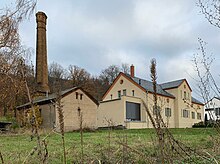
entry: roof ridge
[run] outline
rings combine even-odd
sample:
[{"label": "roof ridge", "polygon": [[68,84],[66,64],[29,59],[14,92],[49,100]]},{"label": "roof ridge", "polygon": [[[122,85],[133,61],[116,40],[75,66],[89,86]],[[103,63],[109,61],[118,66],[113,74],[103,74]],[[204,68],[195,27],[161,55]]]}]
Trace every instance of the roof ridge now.
[{"label": "roof ridge", "polygon": [[167,82],[161,83],[160,84],[160,85],[170,83],[179,81],[186,80],[184,77],[183,79],[175,80]]}]

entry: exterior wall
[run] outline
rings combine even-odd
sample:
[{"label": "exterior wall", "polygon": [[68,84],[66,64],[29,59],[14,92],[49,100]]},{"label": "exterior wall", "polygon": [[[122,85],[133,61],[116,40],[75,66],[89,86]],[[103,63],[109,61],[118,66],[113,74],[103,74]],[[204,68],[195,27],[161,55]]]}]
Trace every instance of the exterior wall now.
[{"label": "exterior wall", "polygon": [[[41,127],[46,128],[53,128],[55,125],[55,117],[56,119],[55,112],[55,108],[53,104],[49,103],[48,104],[40,105],[39,106],[40,115],[41,115],[43,121],[41,125]],[[33,111],[31,110],[33,109],[25,107],[27,108],[20,109],[16,111],[17,115],[17,120],[20,125],[23,126],[30,123],[30,117],[28,117],[28,111]]]},{"label": "exterior wall", "polygon": [[[130,129],[134,129],[147,128],[150,126],[150,123],[148,119],[146,110],[144,106],[143,101],[146,103],[146,99],[144,100],[140,98],[131,96],[123,96],[121,100],[124,104],[124,120],[126,128]],[[140,117],[141,115],[140,119],[142,120],[138,121],[130,121],[126,120],[126,102],[129,102],[136,103],[140,104]]]},{"label": "exterior wall", "polygon": [[[118,125],[122,125],[127,127],[127,128],[131,127],[142,128],[147,128],[146,119],[147,117],[145,108],[143,107],[142,100],[146,102],[147,101],[147,97],[146,92],[141,89],[134,84],[129,81],[128,79],[123,76],[120,76],[120,77],[116,82],[113,87],[106,96],[100,104],[100,106],[98,110],[98,126],[100,127],[104,127],[108,126],[108,124],[106,120],[112,120],[113,124],[117,126]],[[139,103],[141,105],[140,110],[141,117],[141,121],[137,121],[133,122],[129,121],[126,121],[126,101],[135,103]],[[118,91],[121,91],[121,98],[118,97]],[[123,90],[126,90],[126,95],[123,95]]]},{"label": "exterior wall", "polygon": [[47,128],[53,128],[55,125],[55,108],[53,104],[49,103],[50,104],[40,105],[39,108],[41,112],[41,116],[43,120],[42,127]]},{"label": "exterior wall", "polygon": [[[157,99],[158,99],[157,103],[157,106],[159,106],[161,113],[161,115],[164,121],[167,126],[167,127],[172,128],[176,127],[175,126],[175,119],[174,121],[175,116],[174,109],[175,109],[174,107],[175,99],[163,96],[159,96],[158,94]],[[147,100],[146,104],[147,104],[150,111],[151,111],[153,117],[154,116],[155,118],[155,115],[153,115],[153,108],[154,104],[153,99],[153,94],[150,94],[150,93],[146,96],[148,97]],[[165,108],[170,108],[171,110],[171,117],[167,117],[165,114]],[[151,121],[149,124],[149,126],[147,127],[152,128],[152,126]],[[149,118],[150,117],[146,118],[150,121]]]},{"label": "exterior wall", "polygon": [[[123,95],[123,90],[126,89],[126,95],[129,96],[130,96],[141,98],[144,100],[146,99],[146,93],[134,84],[129,81],[128,79],[123,76],[120,76],[120,77],[114,85],[114,86],[109,92],[103,100],[104,101],[117,99],[119,98],[118,95],[118,91],[121,91],[121,95]],[[134,96],[133,96],[132,91],[134,91]],[[123,81],[122,85],[121,82],[121,81]],[[112,99],[111,97],[112,94]]]},{"label": "exterior wall", "polygon": [[[175,128],[181,128],[192,127],[193,123],[197,123],[203,120],[203,105],[198,104],[194,103],[191,102],[191,91],[186,82],[185,81],[177,88],[165,90],[175,96],[176,99],[175,100],[174,106],[175,116]],[[188,117],[184,117],[183,114],[183,110],[185,110],[189,111],[189,115]],[[201,113],[201,119],[198,119],[197,117],[197,113]],[[192,112],[195,112],[195,118],[192,118]],[[186,93],[185,95],[184,97],[184,92]]]},{"label": "exterior wall", "polygon": [[[98,106],[81,90],[79,89],[75,91],[66,96],[61,99],[61,105],[63,105],[64,117],[64,123],[65,131],[71,131],[76,130],[80,128],[80,124],[81,120],[82,120],[82,127],[85,128],[89,128],[93,129],[97,128],[97,110]],[[56,126],[59,127],[59,123],[57,109],[56,110]],[[76,91],[78,94],[78,99],[76,99]],[[82,101],[80,98],[80,94],[82,94]],[[81,118],[80,120],[81,116],[82,114],[82,119]]]},{"label": "exterior wall", "polygon": [[173,107],[174,119],[174,128],[178,128],[179,126],[179,121],[180,117],[179,119],[180,115],[179,110],[182,110],[180,109],[179,108],[179,103],[178,99],[181,99],[180,92],[179,90],[175,88],[176,89],[172,89],[166,90],[166,91],[171,94],[175,97],[175,99],[173,103]]},{"label": "exterior wall", "polygon": [[[205,105],[205,109],[214,108],[212,109],[219,108],[220,108],[220,100],[214,97],[212,100],[211,100]],[[218,115],[217,117],[214,110],[210,111],[205,111],[204,114],[204,118],[206,113],[207,117],[207,119],[210,120],[219,120],[220,119]]]},{"label": "exterior wall", "polygon": [[123,101],[120,100],[122,99],[114,99],[116,100],[105,101],[101,102],[98,109],[97,116],[97,123],[98,127],[102,127],[115,126],[120,125],[125,126],[125,122],[124,107],[125,109]]}]

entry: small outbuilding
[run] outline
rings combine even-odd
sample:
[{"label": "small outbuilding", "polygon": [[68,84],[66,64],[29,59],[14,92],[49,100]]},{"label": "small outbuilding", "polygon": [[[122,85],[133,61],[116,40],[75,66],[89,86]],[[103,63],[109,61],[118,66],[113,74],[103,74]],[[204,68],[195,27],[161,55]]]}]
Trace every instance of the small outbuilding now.
[{"label": "small outbuilding", "polygon": [[[64,122],[64,128],[65,132],[70,131],[77,130],[80,128],[80,124],[82,124],[82,128],[96,129],[97,127],[97,114],[98,102],[88,93],[81,88],[79,87],[73,87],[75,88],[68,89],[60,92],[60,94],[56,94],[56,93],[51,94],[46,97],[38,99],[39,100],[34,100],[34,104],[38,106],[39,108],[39,112],[42,119],[42,124],[40,125],[44,128],[56,128],[57,131],[59,131],[59,125],[58,102],[57,104],[58,97],[60,98],[61,106],[63,110]],[[28,113],[31,109],[30,110],[31,105],[32,104],[28,103],[17,107],[17,115],[19,115],[23,117],[23,118],[27,117]],[[23,119],[20,117],[18,120],[21,124]]]}]

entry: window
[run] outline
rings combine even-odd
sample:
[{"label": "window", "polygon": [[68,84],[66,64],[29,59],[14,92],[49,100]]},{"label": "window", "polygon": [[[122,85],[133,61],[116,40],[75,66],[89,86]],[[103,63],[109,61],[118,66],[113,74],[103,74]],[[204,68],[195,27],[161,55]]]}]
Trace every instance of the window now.
[{"label": "window", "polygon": [[195,119],[195,112],[191,112],[192,116],[192,119]]},{"label": "window", "polygon": [[133,89],[132,92],[132,96],[135,96],[134,91]]},{"label": "window", "polygon": [[189,111],[185,109],[181,111],[184,112],[182,114],[184,115],[181,115],[185,118],[188,118],[189,116]]},{"label": "window", "polygon": [[171,117],[171,108],[165,108],[165,116],[167,117]]},{"label": "window", "polygon": [[169,103],[169,98],[167,98],[167,103]]},{"label": "window", "polygon": [[126,96],[126,89],[123,90],[123,95]]},{"label": "window", "polygon": [[82,100],[83,94],[80,94],[80,100]]},{"label": "window", "polygon": [[216,116],[220,116],[220,108],[215,108],[215,114]]},{"label": "window", "polygon": [[81,113],[81,109],[78,107],[77,111],[78,109],[78,115],[79,117]]},{"label": "window", "polygon": [[139,79],[139,85],[141,85],[141,79]]},{"label": "window", "polygon": [[121,91],[118,91],[118,98],[121,98]]},{"label": "window", "polygon": [[141,120],[140,113],[140,105],[139,103],[127,102],[126,103],[126,120],[131,121],[139,121]]},{"label": "window", "polygon": [[160,112],[160,107],[159,106],[155,107],[154,105],[153,110],[153,115],[159,114]]},{"label": "window", "polygon": [[201,113],[197,113],[197,119],[200,119],[201,121]]},{"label": "window", "polygon": [[76,99],[78,99],[78,92],[76,92]]},{"label": "window", "polygon": [[186,100],[186,91],[184,91],[184,100]]},{"label": "window", "polygon": [[112,101],[112,94],[110,96]]}]

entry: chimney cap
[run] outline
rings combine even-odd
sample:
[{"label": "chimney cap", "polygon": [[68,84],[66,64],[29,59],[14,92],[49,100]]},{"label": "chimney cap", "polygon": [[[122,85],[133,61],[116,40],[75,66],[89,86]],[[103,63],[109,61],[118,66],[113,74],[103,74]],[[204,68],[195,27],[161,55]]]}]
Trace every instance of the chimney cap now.
[{"label": "chimney cap", "polygon": [[40,11],[39,10],[36,14],[36,16],[41,15],[47,18],[47,16],[44,12]]}]

